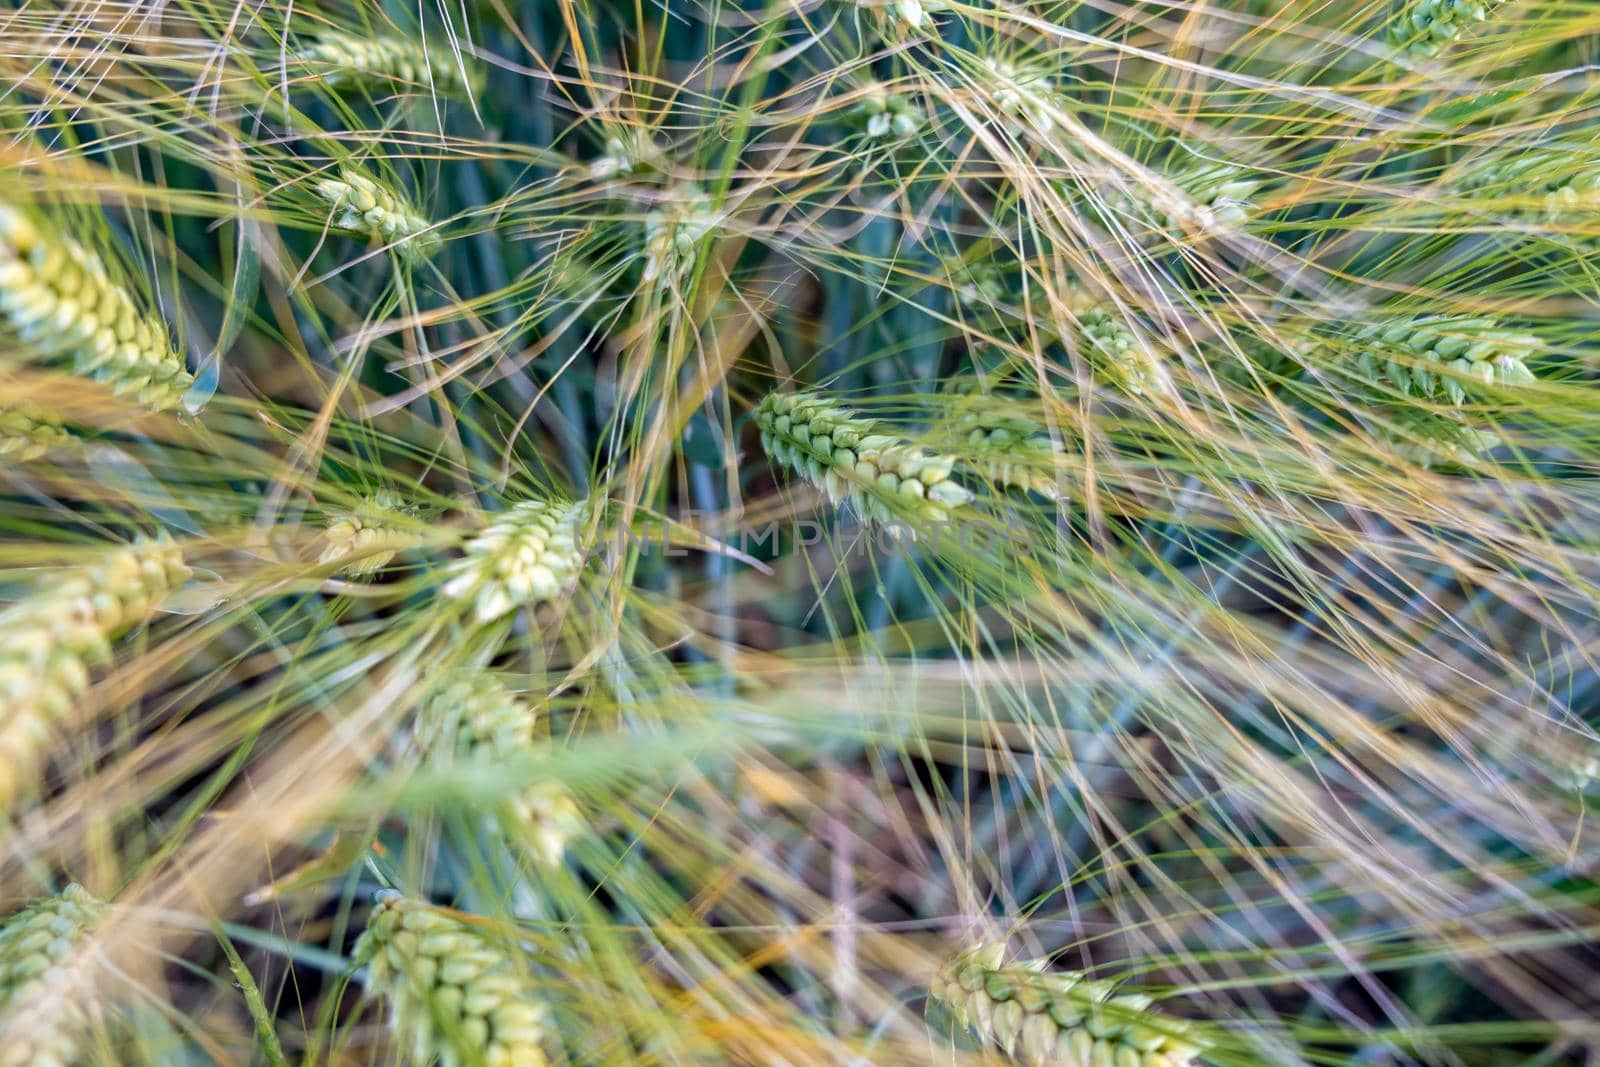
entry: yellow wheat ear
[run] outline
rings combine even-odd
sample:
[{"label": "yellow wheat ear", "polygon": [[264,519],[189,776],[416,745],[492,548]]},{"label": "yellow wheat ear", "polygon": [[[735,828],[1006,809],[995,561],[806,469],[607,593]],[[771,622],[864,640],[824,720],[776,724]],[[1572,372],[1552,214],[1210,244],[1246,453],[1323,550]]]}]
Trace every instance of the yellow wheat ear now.
[{"label": "yellow wheat ear", "polygon": [[409,513],[398,495],[389,491],[378,491],[349,511],[336,514],[330,519],[324,537],[325,543],[317,562],[324,564],[344,561],[337,572],[355,579],[371,577],[389,564],[399,552],[416,547],[421,540],[414,531],[401,526]]},{"label": "yellow wheat ear", "polygon": [[0,1067],[61,1067],[80,1062],[81,1044],[94,1012],[82,970],[83,947],[105,907],[78,884],[71,884],[58,895],[33,904],[0,924],[0,1035]]},{"label": "yellow wheat ear", "polygon": [[163,598],[185,581],[190,573],[179,550],[167,540],[152,540],[113,550],[98,562],[68,573],[0,614],[0,809],[5,808],[36,774],[38,759],[60,723],[70,716],[89,687],[92,666],[109,658],[111,642],[122,632],[149,619]]},{"label": "yellow wheat ear", "polygon": [[546,1012],[516,960],[487,935],[443,909],[390,892],[379,900],[355,949],[355,958],[369,966],[368,989],[389,999],[393,1030],[411,1045],[417,1063],[439,1062],[464,1067],[545,1067],[548,1061],[542,1050]]},{"label": "yellow wheat ear", "polygon": [[42,357],[70,357],[76,372],[109,385],[116,394],[128,396],[157,411],[176,407],[193,382],[160,317],[143,310],[125,287],[113,280],[103,260],[91,249],[11,206],[0,205],[0,313],[23,341]]}]

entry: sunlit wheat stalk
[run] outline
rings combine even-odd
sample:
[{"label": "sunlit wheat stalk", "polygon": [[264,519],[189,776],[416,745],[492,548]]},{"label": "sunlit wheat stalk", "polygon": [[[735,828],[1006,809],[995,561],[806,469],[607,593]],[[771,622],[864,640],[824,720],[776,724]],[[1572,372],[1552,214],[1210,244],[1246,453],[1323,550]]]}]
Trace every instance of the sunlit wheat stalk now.
[{"label": "sunlit wheat stalk", "polygon": [[144,541],[113,550],[99,561],[66,574],[0,614],[0,805],[8,805],[33,777],[40,752],[49,744],[57,725],[71,718],[89,687],[91,666],[111,658],[111,642],[122,632],[149,619],[163,598],[187,579],[189,571],[178,548],[165,539]]},{"label": "sunlit wheat stalk", "polygon": [[932,983],[930,994],[950,1007],[961,1024],[983,1039],[1030,1064],[1058,1064],[1067,1067],[1189,1067],[1205,1047],[1185,1021],[1150,1013],[1151,998],[1141,994],[1117,994],[1110,983],[1090,980],[1077,973],[1047,971],[1045,961],[1028,961],[1002,967],[1003,945],[989,945],[970,950],[954,959]]},{"label": "sunlit wheat stalk", "polygon": [[70,357],[76,372],[106,383],[119,395],[128,395],[156,411],[176,407],[193,382],[160,317],[142,310],[126,288],[112,280],[104,262],[92,250],[10,205],[0,205],[0,314],[39,355]]},{"label": "sunlit wheat stalk", "polygon": [[484,932],[440,908],[396,894],[385,894],[375,907],[353,955],[368,966],[368,989],[389,999],[393,1030],[408,1043],[418,1063],[437,1061],[449,1067],[543,1067],[548,1061],[540,1045],[546,1038],[545,1009],[516,959]]}]

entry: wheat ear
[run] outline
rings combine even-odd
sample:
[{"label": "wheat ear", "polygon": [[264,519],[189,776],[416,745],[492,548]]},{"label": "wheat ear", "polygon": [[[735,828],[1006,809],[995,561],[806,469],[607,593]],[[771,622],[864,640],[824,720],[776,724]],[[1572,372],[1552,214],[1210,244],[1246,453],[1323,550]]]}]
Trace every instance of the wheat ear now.
[{"label": "wheat ear", "polygon": [[1543,348],[1539,338],[1504,329],[1492,319],[1443,316],[1430,316],[1369,326],[1355,334],[1353,355],[1357,369],[1368,379],[1388,382],[1403,393],[1427,399],[1443,398],[1458,406],[1465,402],[1468,390],[1476,385],[1513,386],[1533,382],[1536,378],[1523,360]]},{"label": "wheat ear", "polygon": [[385,894],[376,906],[355,949],[356,961],[368,964],[368,989],[389,999],[393,1029],[402,1040],[410,1042],[417,1063],[439,1062],[447,1067],[544,1067],[548,1061],[540,1046],[545,1037],[545,1010],[514,958],[483,932],[443,909],[395,894]]},{"label": "wheat ear", "polygon": [[488,623],[519,607],[557,599],[574,585],[586,556],[579,544],[579,527],[588,513],[586,502],[531,499],[515,504],[465,544],[465,557],[452,564],[442,593],[449,598],[471,601],[478,621]]},{"label": "wheat ear", "polygon": [[[537,714],[531,704],[514,696],[499,680],[482,670],[460,669],[444,677],[423,703],[417,725],[422,747],[430,759],[495,766],[526,757],[539,749],[535,734]],[[559,865],[570,840],[584,828],[576,802],[560,782],[538,782],[517,791],[491,819],[492,826],[502,836],[525,846],[536,861],[545,866]]]},{"label": "wheat ear", "polygon": [[369,577],[383,569],[400,552],[417,546],[421,539],[412,531],[400,525],[410,514],[397,494],[383,489],[366,498],[355,509],[332,516],[325,533],[325,545],[317,562],[324,564],[344,561],[338,573],[357,579]]},{"label": "wheat ear", "polygon": [[[1600,201],[1600,168],[1590,156],[1572,147],[1559,149],[1541,149],[1522,153],[1509,159],[1499,159],[1466,173],[1452,182],[1454,190],[1471,195],[1513,196],[1526,200],[1528,209],[1538,204],[1547,218],[1554,219],[1594,209]],[[1515,214],[1528,214],[1521,204]]]},{"label": "wheat ear", "polygon": [[835,399],[816,392],[773,393],[764,398],[755,414],[767,456],[807,478],[835,503],[848,502],[863,520],[918,525],[944,522],[973,499],[973,494],[951,478],[956,459],[932,454],[854,412]]},{"label": "wheat ear", "polygon": [[79,885],[71,884],[58,895],[35,903],[7,920],[0,928],[0,1034],[0,1067],[63,1067],[80,1062],[80,1040],[90,1025],[93,1011],[84,981],[82,947],[103,912],[103,905]]},{"label": "wheat ear", "polygon": [[0,312],[25,342],[46,357],[71,357],[76,372],[107,384],[119,395],[129,395],[155,411],[176,407],[193,381],[159,317],[142,310],[127,289],[113,281],[103,260],[87,247],[10,206],[0,205]]},{"label": "wheat ear", "polygon": [[464,96],[472,87],[473,70],[463,77],[463,68],[451,48],[437,43],[423,43],[409,38],[391,35],[362,38],[352,35],[322,37],[298,52],[297,58],[316,73],[323,84],[336,90],[350,90],[396,83],[432,89]]},{"label": "wheat ear", "polygon": [[428,221],[417,212],[398,191],[345,167],[337,179],[329,178],[317,181],[314,188],[318,196],[333,207],[328,224],[331,228],[393,246],[397,252],[410,259],[425,259],[437,249],[439,242]]},{"label": "wheat ear", "polygon": [[62,428],[59,420],[38,406],[26,401],[2,401],[0,405],[0,460],[14,464],[26,463],[44,456],[53,450],[69,443],[73,437]]},{"label": "wheat ear", "polygon": [[1087,357],[1111,383],[1133,396],[1171,393],[1173,389],[1171,378],[1163,362],[1145,341],[1130,328],[1115,308],[1096,299],[1084,289],[1075,285],[1069,289],[1067,304],[1077,323],[1076,335]]},{"label": "wheat ear", "polygon": [[166,594],[184,582],[189,573],[179,550],[166,540],[152,540],[117,549],[98,562],[72,572],[0,614],[0,807],[6,807],[35,772],[37,759],[58,724],[68,718],[89,686],[91,666],[110,657],[110,643],[118,634],[148,619]]},{"label": "wheat ear", "polygon": [[1089,980],[1074,972],[1045,972],[1043,960],[1002,967],[1003,946],[992,945],[976,948],[957,957],[932,981],[931,995],[949,1006],[961,1024],[983,1039],[1030,1064],[1057,1064],[1063,1067],[1190,1067],[1204,1047],[1188,1022],[1150,1013],[1151,998],[1138,994],[1115,994],[1110,983]]},{"label": "wheat ear", "polygon": [[709,197],[696,186],[687,183],[678,187],[671,196],[647,214],[644,222],[645,236],[645,262],[642,277],[644,283],[666,285],[680,280],[693,269],[695,251],[702,239],[716,227],[719,217],[711,210]]},{"label": "wheat ear", "polygon": [[1393,45],[1419,55],[1434,55],[1453,42],[1474,23],[1485,21],[1503,0],[1416,0],[1388,24],[1388,36]]}]

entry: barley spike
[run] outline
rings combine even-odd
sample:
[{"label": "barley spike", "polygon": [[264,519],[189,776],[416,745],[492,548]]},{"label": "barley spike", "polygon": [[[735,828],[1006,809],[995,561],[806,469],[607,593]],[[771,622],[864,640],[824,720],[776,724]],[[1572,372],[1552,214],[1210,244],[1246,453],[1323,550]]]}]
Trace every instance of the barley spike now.
[{"label": "barley spike", "polygon": [[409,1041],[418,1063],[438,1062],[445,1067],[542,1067],[549,1062],[539,1044],[545,1037],[546,1010],[512,956],[480,930],[439,907],[388,892],[379,900],[355,949],[356,961],[369,965],[368,989],[389,999],[393,1029],[402,1040]]},{"label": "barley spike", "polygon": [[179,550],[167,540],[145,540],[112,551],[98,562],[73,571],[0,614],[0,807],[7,806],[35,771],[36,760],[58,724],[68,717],[89,686],[91,666],[110,657],[110,643],[118,634],[150,618],[163,596],[184,582],[189,573]]},{"label": "barley spike", "polygon": [[848,501],[862,519],[888,524],[942,522],[973,500],[973,494],[952,479],[955,458],[931,454],[817,391],[771,394],[763,399],[755,415],[767,456],[802,475],[825,492],[834,503]]},{"label": "barley spike", "polygon": [[574,585],[586,555],[578,545],[579,526],[587,513],[587,503],[532,499],[515,504],[467,543],[464,557],[451,566],[451,576],[441,591],[447,598],[470,599],[478,621],[488,623],[523,605],[556,600]]},{"label": "barley spike", "polygon": [[0,1030],[8,1035],[0,1045],[0,1067],[64,1067],[79,1062],[82,1039],[91,1022],[92,1008],[83,977],[81,949],[103,911],[103,905],[75,882],[57,895],[33,904],[0,924]]},{"label": "barley spike", "polygon": [[960,1023],[983,1040],[1030,1065],[1055,1064],[1064,1067],[1190,1067],[1206,1045],[1193,1035],[1191,1023],[1149,1012],[1150,998],[1140,994],[1115,994],[1110,983],[1089,980],[1079,973],[1044,971],[1044,961],[1030,961],[1002,967],[1003,945],[978,946],[956,957],[933,980],[929,993],[950,1008]]},{"label": "barley spike", "polygon": [[[423,751],[433,760],[477,762],[485,766],[501,765],[536,752],[539,744],[535,739],[536,711],[529,703],[514,696],[498,679],[479,669],[460,669],[445,676],[424,701],[419,717],[418,731]],[[569,840],[582,830],[581,814],[568,791],[557,781],[533,783],[519,790],[490,821],[494,830],[504,837],[523,844],[537,862],[548,867],[560,864]]]},{"label": "barley spike", "polygon": [[75,372],[108,384],[117,395],[130,396],[153,410],[165,410],[177,406],[193,381],[159,317],[141,310],[129,291],[113,280],[103,260],[87,247],[10,206],[0,204],[0,314],[24,341],[45,357],[71,357]]}]

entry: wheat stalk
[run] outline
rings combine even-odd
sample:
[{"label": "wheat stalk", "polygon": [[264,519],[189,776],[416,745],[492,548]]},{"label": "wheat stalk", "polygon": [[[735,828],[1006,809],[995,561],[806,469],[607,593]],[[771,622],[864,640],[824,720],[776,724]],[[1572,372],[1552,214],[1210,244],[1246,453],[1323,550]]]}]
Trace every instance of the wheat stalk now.
[{"label": "wheat stalk", "polygon": [[1375,324],[1357,332],[1352,341],[1354,362],[1361,374],[1373,381],[1386,381],[1405,394],[1427,399],[1443,398],[1456,405],[1465,403],[1468,389],[1475,385],[1516,386],[1536,380],[1524,359],[1543,349],[1540,338],[1504,329],[1492,319],[1445,316],[1428,316],[1414,319]]},{"label": "wheat stalk", "polygon": [[1188,1067],[1205,1046],[1192,1035],[1190,1023],[1150,1013],[1151,997],[1139,994],[1115,994],[1111,983],[1089,980],[1077,973],[1044,971],[1045,961],[1029,961],[1002,968],[1003,945],[981,946],[957,956],[931,983],[930,994],[950,1007],[961,1024],[992,1044],[1030,1064],[1059,1064],[1065,1067]]},{"label": "wheat stalk", "polygon": [[442,592],[446,597],[471,601],[478,621],[488,623],[523,605],[555,600],[572,587],[582,567],[585,554],[578,544],[578,528],[587,513],[587,502],[531,499],[515,504],[467,543],[464,557],[453,564]]},{"label": "wheat stalk", "polygon": [[[419,714],[418,730],[423,751],[436,760],[445,759],[492,766],[523,759],[539,750],[535,737],[537,714],[533,706],[513,695],[498,679],[480,669],[461,669],[446,676],[424,701]],[[570,840],[582,830],[583,822],[575,801],[559,781],[544,781],[519,789],[490,823],[504,837],[524,845],[537,862],[549,867],[560,864]]]},{"label": "wheat stalk", "polygon": [[57,724],[68,718],[89,686],[91,666],[110,657],[110,642],[120,633],[149,619],[164,596],[187,579],[189,571],[178,548],[163,539],[143,541],[112,551],[96,563],[68,573],[33,596],[0,613],[0,807],[7,806],[34,771],[39,752],[46,746]]},{"label": "wheat stalk", "polygon": [[80,950],[103,912],[103,905],[75,882],[56,896],[37,902],[8,919],[0,929],[0,1033],[7,1035],[0,1043],[0,1067],[65,1067],[80,1061],[80,1038],[89,1025],[93,1009],[86,994]]},{"label": "wheat stalk", "polygon": [[1416,0],[1388,24],[1388,36],[1392,44],[1416,54],[1428,56],[1434,55],[1453,42],[1474,23],[1485,21],[1503,0]]},{"label": "wheat stalk", "polygon": [[112,280],[102,259],[87,247],[10,206],[0,204],[0,312],[25,342],[47,357],[71,357],[76,372],[106,383],[119,395],[132,395],[138,402],[157,411],[176,407],[194,381],[172,344],[165,325],[157,316],[142,311],[129,291]]},{"label": "wheat stalk", "polygon": [[23,464],[47,455],[50,451],[69,443],[73,438],[61,427],[60,420],[31,402],[23,401],[0,401],[0,460],[15,464]]},{"label": "wheat stalk", "polygon": [[424,44],[409,38],[389,35],[369,37],[342,34],[322,38],[297,52],[297,58],[316,73],[322,83],[336,90],[347,90],[398,83],[463,95],[470,90],[475,79],[464,72],[454,51],[440,44]]},{"label": "wheat stalk", "polygon": [[438,1061],[447,1067],[543,1067],[548,1061],[540,1046],[545,1037],[545,1010],[516,960],[477,928],[441,908],[389,892],[379,900],[355,949],[355,959],[368,965],[368,988],[390,1000],[392,1025],[398,1036],[410,1042],[418,1063]]},{"label": "wheat stalk", "polygon": [[912,526],[948,521],[953,512],[971,503],[974,495],[951,478],[956,459],[932,454],[854,412],[835,399],[814,391],[766,395],[755,414],[764,450],[770,458],[809,479],[836,504],[847,501],[863,520],[889,524],[905,522]]},{"label": "wheat stalk", "polygon": [[403,521],[410,514],[398,494],[383,489],[371,495],[350,511],[336,515],[330,520],[324,535],[325,545],[317,561],[322,564],[344,561],[337,572],[356,579],[368,577],[380,571],[400,552],[417,546],[421,540],[415,533],[396,524],[397,520]]},{"label": "wheat stalk", "polygon": [[425,259],[437,248],[439,241],[429,222],[412,207],[400,193],[349,168],[343,168],[338,179],[328,178],[319,180],[314,184],[315,193],[334,208],[329,220],[331,228],[392,246],[407,259]]}]

